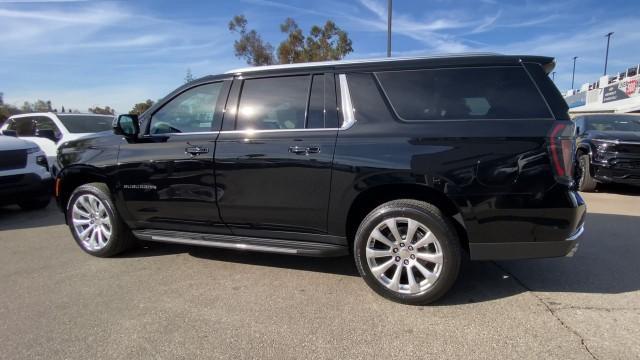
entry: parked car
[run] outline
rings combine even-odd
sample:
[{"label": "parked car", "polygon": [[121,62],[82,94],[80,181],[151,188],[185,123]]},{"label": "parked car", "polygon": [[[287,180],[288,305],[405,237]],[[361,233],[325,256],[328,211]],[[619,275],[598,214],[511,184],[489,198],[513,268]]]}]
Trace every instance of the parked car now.
[{"label": "parked car", "polygon": [[203,78],[180,87],[140,116],[119,115],[112,134],[100,134],[69,142],[61,147],[58,161],[64,166],[57,178],[57,198],[76,242],[89,254],[103,257],[115,255],[130,246],[135,239],[306,256],[339,256],[351,253],[362,277],[373,290],[395,301],[413,304],[430,303],[447,292],[457,277],[465,253],[473,260],[495,260],[563,256],[572,253],[583,230],[585,203],[573,189],[575,130],[565,102],[547,75],[555,65],[549,57],[487,55],[314,63],[247,68]]},{"label": "parked car", "polygon": [[575,120],[577,132],[577,150],[576,154],[577,160],[576,182],[579,190],[587,192],[594,191],[599,183],[621,183],[640,186],[640,116],[628,114],[590,114],[577,116]]},{"label": "parked car", "polygon": [[46,207],[50,202],[53,191],[53,179],[50,174],[45,153],[33,142],[12,137],[0,135],[0,206],[18,204],[23,210],[32,210]]},{"label": "parked car", "polygon": [[49,113],[30,113],[11,116],[0,129],[3,134],[17,136],[35,142],[46,154],[54,176],[57,172],[57,165],[55,162],[57,155],[58,146],[64,142],[74,140],[81,137],[98,132],[111,130],[114,116],[110,115],[87,114],[59,113],[47,112]]}]

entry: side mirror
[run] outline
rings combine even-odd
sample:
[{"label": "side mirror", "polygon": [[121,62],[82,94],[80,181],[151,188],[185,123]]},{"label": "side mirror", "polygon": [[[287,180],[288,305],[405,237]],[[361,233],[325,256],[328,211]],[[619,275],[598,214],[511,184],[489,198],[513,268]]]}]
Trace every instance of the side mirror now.
[{"label": "side mirror", "polygon": [[17,131],[13,130],[2,130],[2,135],[8,136],[17,137]]},{"label": "side mirror", "polygon": [[134,138],[138,136],[139,132],[139,123],[138,116],[134,114],[123,114],[115,118],[113,126],[114,133],[118,135],[122,135],[128,138]]},{"label": "side mirror", "polygon": [[58,139],[56,138],[54,130],[50,129],[39,129],[36,131],[36,135],[37,137],[46,138],[56,143]]}]

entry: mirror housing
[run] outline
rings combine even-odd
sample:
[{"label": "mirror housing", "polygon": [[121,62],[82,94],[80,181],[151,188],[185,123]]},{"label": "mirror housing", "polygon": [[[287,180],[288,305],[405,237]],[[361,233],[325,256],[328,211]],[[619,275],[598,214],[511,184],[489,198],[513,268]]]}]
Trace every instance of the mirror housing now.
[{"label": "mirror housing", "polygon": [[8,136],[17,137],[17,131],[15,130],[2,130],[2,135]]},{"label": "mirror housing", "polygon": [[114,119],[113,126],[114,133],[117,135],[122,135],[127,138],[134,138],[138,136],[140,131],[139,126],[139,122],[138,115],[134,114],[122,114]]}]

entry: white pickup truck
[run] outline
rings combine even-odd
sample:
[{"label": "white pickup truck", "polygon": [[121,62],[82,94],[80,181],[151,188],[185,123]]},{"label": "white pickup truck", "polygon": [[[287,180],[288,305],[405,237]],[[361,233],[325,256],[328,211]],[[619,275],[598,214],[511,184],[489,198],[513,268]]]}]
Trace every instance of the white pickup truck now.
[{"label": "white pickup truck", "polygon": [[3,134],[17,137],[34,142],[43,150],[51,167],[51,173],[55,176],[57,172],[56,163],[57,150],[58,146],[68,141],[77,139],[83,136],[103,131],[110,131],[112,128],[113,115],[58,113],[47,112],[49,113],[31,113],[16,115],[9,118],[0,129]]}]

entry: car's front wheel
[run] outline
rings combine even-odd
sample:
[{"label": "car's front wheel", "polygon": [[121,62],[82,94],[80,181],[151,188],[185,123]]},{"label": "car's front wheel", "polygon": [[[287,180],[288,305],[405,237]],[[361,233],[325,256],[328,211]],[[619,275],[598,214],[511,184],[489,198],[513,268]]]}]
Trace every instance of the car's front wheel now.
[{"label": "car's front wheel", "polygon": [[362,277],[373,290],[385,297],[401,303],[418,305],[430,303],[438,299],[446,293],[454,283],[458,275],[461,261],[461,249],[458,237],[453,224],[437,207],[425,202],[413,200],[396,200],[384,204],[373,210],[362,222],[356,234],[354,245],[354,254],[357,267]]},{"label": "car's front wheel", "polygon": [[80,186],[72,193],[67,206],[67,222],[75,240],[84,251],[92,255],[100,257],[107,257],[115,255],[130,247],[134,242],[133,236],[130,231],[115,210],[115,207],[109,195],[108,187],[102,183],[91,183]]}]

